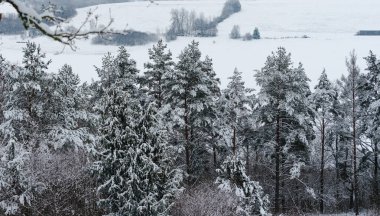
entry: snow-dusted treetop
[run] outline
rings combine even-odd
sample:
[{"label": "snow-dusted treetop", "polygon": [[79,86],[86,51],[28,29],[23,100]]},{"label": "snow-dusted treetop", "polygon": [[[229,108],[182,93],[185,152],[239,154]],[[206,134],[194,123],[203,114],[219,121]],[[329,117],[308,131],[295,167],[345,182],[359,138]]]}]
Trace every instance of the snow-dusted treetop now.
[{"label": "snow-dusted treetop", "polygon": [[[90,30],[83,30],[83,27],[92,19],[97,20],[98,16],[94,14],[94,10],[89,10],[86,17],[83,21],[79,28],[68,30],[63,28],[62,25],[66,20],[63,18],[58,16],[54,13],[55,9],[54,5],[50,5],[44,8],[43,12],[39,13],[31,7],[25,2],[20,0],[0,0],[0,3],[8,3],[15,9],[21,20],[25,28],[27,29],[31,27],[34,27],[44,35],[49,37],[61,43],[69,46],[73,49],[75,49],[75,39],[86,38],[91,34],[98,34],[109,33],[108,28],[113,22],[112,17],[106,25],[100,25],[97,27]],[[50,27],[46,22],[54,24]]]}]

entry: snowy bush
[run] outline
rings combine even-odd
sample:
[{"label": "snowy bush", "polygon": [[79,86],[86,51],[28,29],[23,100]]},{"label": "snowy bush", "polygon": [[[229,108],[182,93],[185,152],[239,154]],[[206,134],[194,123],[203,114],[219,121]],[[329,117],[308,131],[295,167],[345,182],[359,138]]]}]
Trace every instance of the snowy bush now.
[{"label": "snowy bush", "polygon": [[253,37],[251,33],[247,33],[243,36],[243,40],[245,41],[249,41],[253,39]]},{"label": "snowy bush", "polygon": [[249,177],[246,175],[244,166],[241,160],[234,158],[228,157],[224,162],[221,167],[217,172],[219,176],[216,181],[219,189],[226,192],[234,193],[238,198],[238,205],[236,211],[237,215],[268,215],[269,205],[269,200],[268,196],[264,194],[263,190],[259,183],[255,181],[251,181]]},{"label": "snowy bush", "polygon": [[187,189],[183,194],[177,198],[170,215],[181,216],[228,216],[235,215],[236,209],[237,204],[238,206],[238,200],[236,195],[232,193],[225,192],[220,190],[213,184],[207,183],[202,184],[195,186],[197,187]]}]

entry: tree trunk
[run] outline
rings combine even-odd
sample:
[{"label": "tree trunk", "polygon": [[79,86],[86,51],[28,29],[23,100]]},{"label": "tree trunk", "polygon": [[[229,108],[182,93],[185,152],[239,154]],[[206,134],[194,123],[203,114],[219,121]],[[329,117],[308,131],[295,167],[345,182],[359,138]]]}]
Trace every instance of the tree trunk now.
[{"label": "tree trunk", "polygon": [[250,168],[249,170],[250,167],[249,166],[249,146],[247,142],[246,147],[246,173],[249,174],[250,172],[249,173]]},{"label": "tree trunk", "polygon": [[274,211],[275,215],[278,215],[280,210],[280,119],[279,115],[277,115],[276,130],[276,138],[275,157],[275,209]]},{"label": "tree trunk", "polygon": [[325,142],[325,120],[326,119],[322,118],[322,122],[321,139],[321,160],[320,177],[320,213],[323,214],[324,210],[324,203],[323,199],[324,191],[324,160]]},{"label": "tree trunk", "polygon": [[233,127],[233,141],[232,139],[233,143],[233,155],[236,156],[236,129],[237,128]]},{"label": "tree trunk", "polygon": [[335,148],[336,153],[335,160],[336,176],[336,200],[337,206],[335,207],[339,209],[340,197],[339,192],[340,180],[339,163],[339,157],[338,153],[339,151],[338,140],[338,136],[336,133],[335,142]]},{"label": "tree trunk", "polygon": [[185,141],[186,139],[185,152],[187,173],[189,174],[191,173],[190,164],[190,142],[189,138],[188,117],[188,113],[187,100],[185,97]]},{"label": "tree trunk", "polygon": [[378,145],[376,141],[373,141],[374,147],[374,180],[373,184],[374,188],[373,193],[375,207],[378,207],[379,201],[379,195],[378,178]]},{"label": "tree trunk", "polygon": [[213,144],[213,162],[215,169],[217,166],[217,160],[216,162],[217,159],[216,146],[217,145]]},{"label": "tree trunk", "polygon": [[352,108],[353,132],[353,169],[354,185],[353,183],[354,196],[355,214],[358,215],[359,215],[358,203],[358,188],[357,169],[357,162],[356,143],[356,121],[355,102],[355,73],[353,73],[352,76],[353,77],[352,80]]}]

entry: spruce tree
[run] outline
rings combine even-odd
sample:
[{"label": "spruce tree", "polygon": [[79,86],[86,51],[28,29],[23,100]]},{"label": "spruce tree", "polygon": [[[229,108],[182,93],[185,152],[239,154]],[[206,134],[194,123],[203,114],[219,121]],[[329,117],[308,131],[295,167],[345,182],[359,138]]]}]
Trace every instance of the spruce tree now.
[{"label": "spruce tree", "polygon": [[122,46],[117,57],[112,61],[116,63],[113,69],[114,81],[103,89],[104,93],[101,101],[105,103],[104,107],[100,133],[100,141],[95,168],[100,184],[98,190],[101,196],[99,203],[111,215],[158,215],[167,214],[173,198],[180,185],[180,176],[170,168],[170,163],[165,156],[167,150],[165,140],[162,134],[156,112],[155,104],[147,103],[139,100],[139,94],[137,84],[137,70],[134,61],[130,59],[129,55]]}]

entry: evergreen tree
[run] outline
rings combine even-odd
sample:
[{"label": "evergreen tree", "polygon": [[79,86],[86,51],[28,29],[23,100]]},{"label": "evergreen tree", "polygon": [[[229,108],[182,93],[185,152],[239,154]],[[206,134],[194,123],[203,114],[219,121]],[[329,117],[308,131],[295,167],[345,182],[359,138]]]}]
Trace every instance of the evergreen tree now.
[{"label": "evergreen tree", "polygon": [[148,90],[148,95],[152,95],[160,108],[165,104],[165,98],[163,93],[164,91],[165,78],[167,73],[172,73],[174,64],[172,60],[172,55],[170,51],[166,51],[167,45],[161,40],[151,49],[149,49],[149,58],[151,62],[147,63],[144,65],[147,70],[142,78],[142,84],[147,86]]},{"label": "evergreen tree", "polygon": [[84,105],[83,100],[86,95],[79,91],[80,80],[78,75],[73,73],[71,66],[65,65],[59,70],[58,74],[53,77],[53,81],[50,85],[52,94],[48,97],[46,105],[44,108],[46,121],[49,126],[49,131],[47,135],[47,140],[54,149],[66,148],[71,148],[76,150],[85,148],[85,142],[93,141],[93,137],[90,133],[87,128],[94,117],[87,109]]},{"label": "evergreen tree", "polygon": [[226,127],[231,129],[227,131],[233,131],[227,134],[232,134],[230,139],[232,144],[232,149],[233,155],[236,155],[238,145],[243,139],[243,137],[239,138],[243,134],[244,124],[250,116],[248,115],[253,111],[248,109],[252,103],[252,98],[247,95],[253,91],[244,87],[244,82],[242,79],[242,73],[235,68],[234,72],[232,77],[229,77],[230,81],[228,84],[227,88],[224,92],[226,112],[224,118],[227,120]]},{"label": "evergreen tree", "polygon": [[218,184],[218,188],[224,191],[237,194],[239,206],[238,205],[236,209],[236,215],[268,215],[269,205],[269,201],[268,196],[264,194],[262,187],[260,186],[258,182],[250,180],[245,171],[244,166],[241,160],[237,159],[237,157],[228,157],[224,162],[219,170],[217,170],[219,175],[215,183]]},{"label": "evergreen tree", "polygon": [[154,105],[142,103],[139,99],[137,84],[137,70],[134,61],[130,59],[125,49],[121,47],[117,57],[112,61],[116,63],[113,72],[116,76],[113,83],[108,87],[104,88],[104,94],[102,100],[105,104],[102,113],[102,119],[100,145],[95,166],[100,184],[98,190],[102,196],[99,203],[111,215],[159,215],[167,213],[174,195],[179,187],[180,177],[176,172],[169,169],[170,164],[165,156],[166,146],[165,140],[161,133],[159,122],[156,116],[156,109]]},{"label": "evergreen tree", "polygon": [[183,50],[179,57],[179,61],[176,66],[174,72],[167,74],[168,81],[165,86],[168,102],[171,106],[171,111],[176,127],[184,137],[184,141],[183,145],[185,150],[186,169],[188,174],[201,173],[207,169],[208,158],[207,151],[207,144],[205,141],[205,135],[204,131],[214,123],[214,113],[210,112],[215,106],[217,98],[219,80],[215,78],[215,72],[213,72],[211,59],[207,58],[203,62],[201,59],[201,53],[198,47],[198,42],[193,41],[190,45]]},{"label": "evergreen tree", "polygon": [[320,133],[321,147],[321,157],[320,180],[320,212],[323,213],[324,209],[324,180],[325,158],[325,150],[326,142],[331,139],[327,136],[331,134],[330,122],[332,122],[333,104],[336,96],[336,92],[335,92],[331,82],[329,81],[325,70],[323,70],[318,83],[315,87],[315,91],[312,95],[312,100],[317,114],[315,119],[315,123]]},{"label": "evergreen tree", "polygon": [[46,95],[45,87],[46,71],[47,67],[50,62],[44,60],[45,54],[41,52],[40,47],[33,43],[28,43],[24,49],[23,68],[14,66],[8,73],[7,80],[7,85],[11,86],[6,92],[3,111],[4,115],[4,121],[0,124],[1,142],[1,165],[0,186],[2,193],[0,202],[0,206],[6,214],[12,215],[17,214],[28,214],[27,206],[30,205],[35,194],[42,191],[43,185],[33,178],[29,165],[31,154],[38,149],[44,149],[43,142],[43,111]]},{"label": "evergreen tree", "polygon": [[363,98],[361,102],[362,109],[366,111],[366,116],[365,114],[363,129],[367,137],[371,140],[373,156],[373,189],[372,200],[373,204],[378,206],[380,204],[379,195],[379,188],[378,171],[379,167],[378,156],[378,147],[380,140],[380,105],[379,107],[380,99],[380,60],[378,60],[375,54],[371,51],[368,57],[365,58],[367,65],[366,69],[368,72],[365,76],[363,84],[359,88],[363,93]]},{"label": "evergreen tree", "polygon": [[299,161],[307,161],[308,153],[308,144],[311,139],[311,113],[307,101],[310,94],[308,83],[308,79],[301,64],[297,68],[293,68],[291,58],[284,48],[280,47],[277,52],[268,57],[264,67],[255,74],[256,82],[261,88],[258,94],[258,98],[260,105],[258,112],[259,112],[262,131],[265,131],[264,143],[270,146],[274,142],[275,174],[275,208],[274,213],[279,213],[280,209],[280,184],[283,189],[285,183],[282,179],[281,173],[285,173],[285,162],[292,163]]},{"label": "evergreen tree", "polygon": [[258,40],[256,39],[261,39],[260,33],[257,27],[256,27],[253,32],[252,38]]},{"label": "evergreen tree", "polygon": [[359,88],[361,81],[360,70],[356,62],[357,59],[354,51],[350,53],[350,57],[346,61],[347,68],[348,72],[348,76],[346,77],[343,76],[341,82],[342,87],[342,91],[341,98],[345,107],[345,111],[347,118],[351,124],[348,132],[351,143],[351,147],[347,147],[347,153],[345,154],[350,154],[349,148],[351,151],[351,162],[347,162],[352,164],[352,173],[349,179],[350,189],[351,192],[350,197],[350,208],[354,209],[357,215],[359,210],[358,195],[358,169],[357,165],[358,161],[357,147],[359,140],[360,134],[358,133],[361,122],[359,122],[360,118],[360,108],[359,106],[360,102],[359,97],[360,95]]}]

